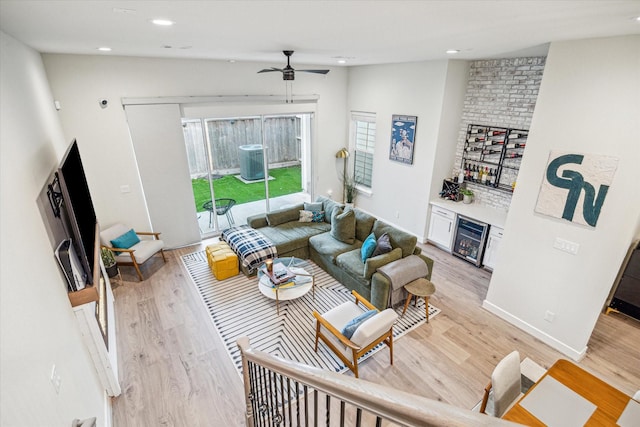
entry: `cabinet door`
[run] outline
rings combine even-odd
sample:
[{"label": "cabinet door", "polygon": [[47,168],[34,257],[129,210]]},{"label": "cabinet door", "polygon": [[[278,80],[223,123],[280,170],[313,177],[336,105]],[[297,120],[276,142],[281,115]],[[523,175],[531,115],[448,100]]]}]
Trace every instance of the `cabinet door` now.
[{"label": "cabinet door", "polygon": [[428,239],[446,250],[451,251],[454,221],[454,220],[436,213],[432,212],[430,223]]},{"label": "cabinet door", "polygon": [[488,268],[492,270],[494,269],[496,264],[498,251],[502,237],[502,230],[496,231],[492,230],[488,238],[484,256],[483,265]]}]

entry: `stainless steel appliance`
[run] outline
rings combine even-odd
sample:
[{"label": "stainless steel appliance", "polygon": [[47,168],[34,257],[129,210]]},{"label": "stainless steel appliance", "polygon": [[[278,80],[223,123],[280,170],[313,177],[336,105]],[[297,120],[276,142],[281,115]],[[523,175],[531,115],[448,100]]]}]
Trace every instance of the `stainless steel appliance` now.
[{"label": "stainless steel appliance", "polygon": [[459,215],[458,214],[455,231],[456,230],[454,241],[453,254],[479,267],[481,265],[483,252],[485,247],[485,241],[487,236],[488,224]]}]

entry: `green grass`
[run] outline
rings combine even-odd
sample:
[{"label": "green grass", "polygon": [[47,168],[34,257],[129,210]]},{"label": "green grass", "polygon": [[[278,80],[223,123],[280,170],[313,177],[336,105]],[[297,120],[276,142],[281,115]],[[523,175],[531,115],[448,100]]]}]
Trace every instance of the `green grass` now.
[{"label": "green grass", "polygon": [[[230,198],[236,200],[236,204],[241,204],[265,199],[265,189],[264,182],[259,182],[248,184],[244,183],[232,175],[228,175],[213,181],[216,198]],[[300,166],[275,169],[269,170],[270,176],[275,179],[269,181],[269,187],[270,197],[275,197],[300,192],[302,191],[301,180],[301,170]],[[205,210],[201,206],[207,201],[211,200],[208,179],[192,179],[192,185],[197,211],[201,212]]]}]

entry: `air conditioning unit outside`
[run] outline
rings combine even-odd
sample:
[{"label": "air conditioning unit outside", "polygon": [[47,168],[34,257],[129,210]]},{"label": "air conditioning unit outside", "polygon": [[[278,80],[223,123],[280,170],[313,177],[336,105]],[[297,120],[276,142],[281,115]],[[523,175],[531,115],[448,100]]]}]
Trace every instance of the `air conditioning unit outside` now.
[{"label": "air conditioning unit outside", "polygon": [[258,144],[254,144],[250,145],[245,145],[239,146],[240,173],[242,178],[249,181],[264,179],[264,164],[263,147]]}]

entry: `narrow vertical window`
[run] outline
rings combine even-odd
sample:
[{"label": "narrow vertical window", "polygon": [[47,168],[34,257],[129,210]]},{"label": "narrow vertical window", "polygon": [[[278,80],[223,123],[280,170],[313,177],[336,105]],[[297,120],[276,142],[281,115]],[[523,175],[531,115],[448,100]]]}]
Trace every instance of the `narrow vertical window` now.
[{"label": "narrow vertical window", "polygon": [[358,186],[368,190],[372,189],[373,160],[376,136],[376,118],[375,113],[351,112],[351,145],[354,150],[354,171],[353,176]]}]

